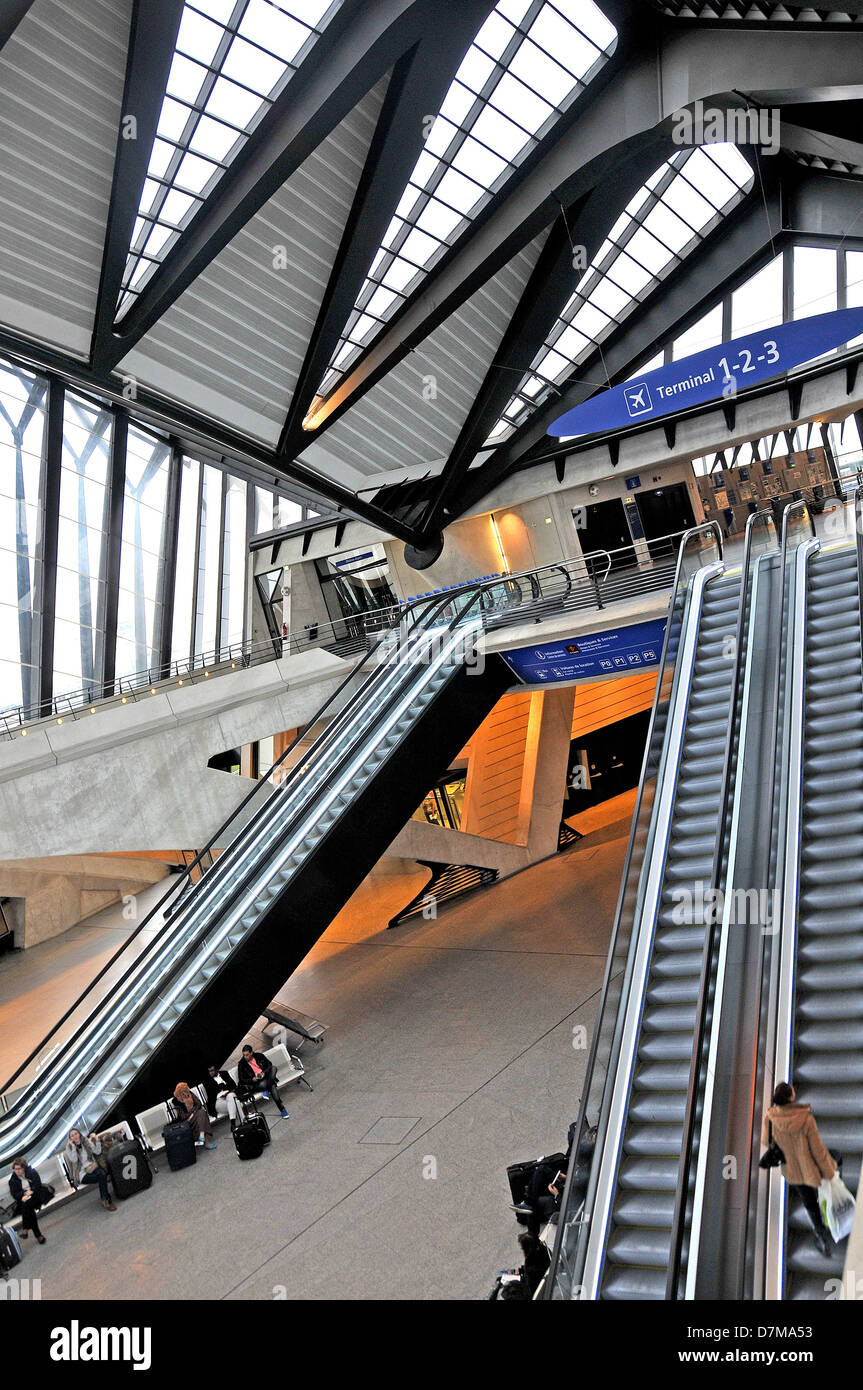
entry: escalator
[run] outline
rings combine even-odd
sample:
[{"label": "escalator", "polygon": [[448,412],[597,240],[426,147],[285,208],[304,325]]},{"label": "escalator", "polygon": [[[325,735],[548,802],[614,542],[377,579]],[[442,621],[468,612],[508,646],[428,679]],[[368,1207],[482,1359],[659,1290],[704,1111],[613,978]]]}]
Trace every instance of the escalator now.
[{"label": "escalator", "polygon": [[[228,1055],[399,832],[423,794],[455,756],[512,680],[504,661],[494,654],[477,663],[474,649],[486,619],[479,606],[485,591],[478,589],[439,602],[417,604],[391,633],[389,647],[370,651],[278,762],[290,770],[278,786],[262,781],[194,863],[197,868],[214,841],[228,845],[195,882],[193,865],[172,888],[173,906],[161,926],[145,921],[2,1090],[5,1113],[0,1118],[0,1171],[23,1149],[34,1164],[61,1148],[71,1125],[88,1131],[141,1111],[171,1092],[179,1076],[203,1074],[208,1061]],[[321,730],[309,749],[306,735],[312,727]]]},{"label": "escalator", "polygon": [[[863,778],[863,652],[857,551],[849,547],[810,555],[807,574],[801,814],[796,974],[793,1011],[793,1078],[800,1100],[811,1104],[825,1143],[844,1157],[843,1176],[852,1191],[857,1191],[863,1150]],[[847,1241],[833,1247],[826,1259],[815,1248],[808,1217],[792,1189],[786,1216],[784,1298],[824,1299],[826,1279],[841,1278]]]},{"label": "escalator", "polygon": [[601,1295],[605,1299],[665,1298],[673,1216],[706,928],[706,893],[713,881],[734,664],[727,653],[736,633],[740,578],[719,575],[707,585],[701,611],[660,901],[625,1130]]}]

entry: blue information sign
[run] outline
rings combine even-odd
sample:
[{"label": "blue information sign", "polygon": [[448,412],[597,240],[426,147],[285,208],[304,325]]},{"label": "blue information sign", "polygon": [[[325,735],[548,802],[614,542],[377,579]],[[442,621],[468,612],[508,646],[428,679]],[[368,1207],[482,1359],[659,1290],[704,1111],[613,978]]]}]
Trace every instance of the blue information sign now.
[{"label": "blue information sign", "polygon": [[863,334],[863,308],[852,308],[813,316],[747,335],[699,352],[599,394],[558,418],[548,429],[549,435],[573,437],[622,427],[632,423],[666,416],[680,409],[730,395],[788,371]]},{"label": "blue information sign", "polygon": [[524,684],[534,685],[546,682],[569,681],[601,676],[608,677],[657,665],[661,657],[666,620],[660,619],[500,653]]}]

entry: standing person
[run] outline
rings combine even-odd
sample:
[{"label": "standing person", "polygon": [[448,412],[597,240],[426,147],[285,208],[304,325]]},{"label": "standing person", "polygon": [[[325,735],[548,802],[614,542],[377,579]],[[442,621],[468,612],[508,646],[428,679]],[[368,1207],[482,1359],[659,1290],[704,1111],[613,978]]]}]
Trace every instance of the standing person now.
[{"label": "standing person", "polygon": [[810,1105],[796,1102],[796,1089],[788,1083],[780,1083],[773,1092],[772,1104],[765,1114],[762,1132],[762,1144],[769,1145],[770,1135],[785,1156],[780,1171],[787,1182],[797,1190],[812,1224],[818,1249],[825,1256],[830,1254],[831,1247],[818,1202],[818,1189],[822,1179],[831,1179],[838,1171],[837,1161],[842,1162],[840,1156],[831,1154],[822,1142]]},{"label": "standing person", "polygon": [[213,1150],[217,1148],[206,1109],[191,1091],[187,1083],[179,1082],[172,1094],[181,1112],[180,1118],[188,1119],[197,1146]]},{"label": "standing person", "polygon": [[531,1297],[535,1294],[537,1289],[548,1271],[550,1260],[547,1249],[533,1233],[525,1232],[519,1236],[518,1240],[524,1259],[520,1272],[527,1283]]},{"label": "standing person", "polygon": [[209,1116],[213,1120],[225,1115],[230,1118],[231,1132],[243,1119],[243,1113],[235,1085],[229,1073],[225,1070],[217,1070],[214,1064],[209,1064],[203,1084],[207,1097],[207,1105]]},{"label": "standing person", "polygon": [[242,1057],[238,1064],[238,1080],[243,1090],[251,1094],[260,1093],[266,1098],[271,1097],[281,1113],[282,1118],[289,1118],[289,1113],[283,1105],[277,1083],[277,1074],[272,1064],[263,1053],[255,1052],[250,1045],[245,1045],[242,1050]]},{"label": "standing person", "polygon": [[287,623],[283,621],[281,625],[281,643],[280,654],[283,656],[287,654],[286,649],[286,645],[288,641],[289,633]]},{"label": "standing person", "polygon": [[41,1231],[38,1220],[38,1211],[51,1197],[46,1191],[37,1170],[29,1166],[22,1155],[13,1160],[12,1171],[9,1181],[9,1192],[15,1204],[15,1214],[22,1217],[21,1239],[26,1239],[31,1230],[39,1244],[44,1244],[46,1239]]},{"label": "standing person", "polygon": [[69,1134],[69,1138],[64,1154],[64,1158],[71,1182],[75,1187],[97,1183],[99,1187],[102,1204],[106,1210],[113,1212],[116,1208],[110,1196],[107,1173],[98,1161],[101,1151],[101,1143],[93,1132],[85,1139],[78,1129],[72,1129]]}]

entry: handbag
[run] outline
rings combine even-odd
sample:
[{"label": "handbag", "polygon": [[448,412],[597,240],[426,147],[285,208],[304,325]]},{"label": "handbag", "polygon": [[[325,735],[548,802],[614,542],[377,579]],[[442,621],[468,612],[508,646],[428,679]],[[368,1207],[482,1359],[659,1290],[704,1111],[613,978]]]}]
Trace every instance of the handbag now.
[{"label": "handbag", "polygon": [[785,1155],[773,1137],[772,1122],[768,1122],[768,1128],[769,1142],[767,1147],[759,1162],[759,1168],[767,1170],[780,1166],[785,1163]]},{"label": "handbag", "polygon": [[824,1225],[837,1243],[849,1235],[854,1222],[855,1200],[838,1173],[831,1179],[822,1179],[818,1194],[818,1200]]}]

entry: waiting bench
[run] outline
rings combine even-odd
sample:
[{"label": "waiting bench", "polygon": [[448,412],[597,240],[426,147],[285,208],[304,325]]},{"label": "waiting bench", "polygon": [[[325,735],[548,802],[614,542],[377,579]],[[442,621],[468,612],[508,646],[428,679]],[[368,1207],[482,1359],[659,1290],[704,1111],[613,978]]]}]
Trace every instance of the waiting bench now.
[{"label": "waiting bench", "polygon": [[[137,1115],[135,1121],[147,1149],[152,1153],[164,1148],[163,1127],[171,1121],[169,1102],[165,1101]],[[305,1070],[300,1060],[290,1054],[284,1045],[279,1045],[264,1051],[263,1055],[272,1063],[277,1074],[280,1091],[294,1080],[306,1086],[309,1091],[313,1089],[305,1076]],[[208,1103],[203,1085],[194,1085],[189,1088],[205,1108]],[[237,1066],[228,1069],[228,1075],[238,1085]],[[220,1116],[216,1122],[226,1117]]]}]

